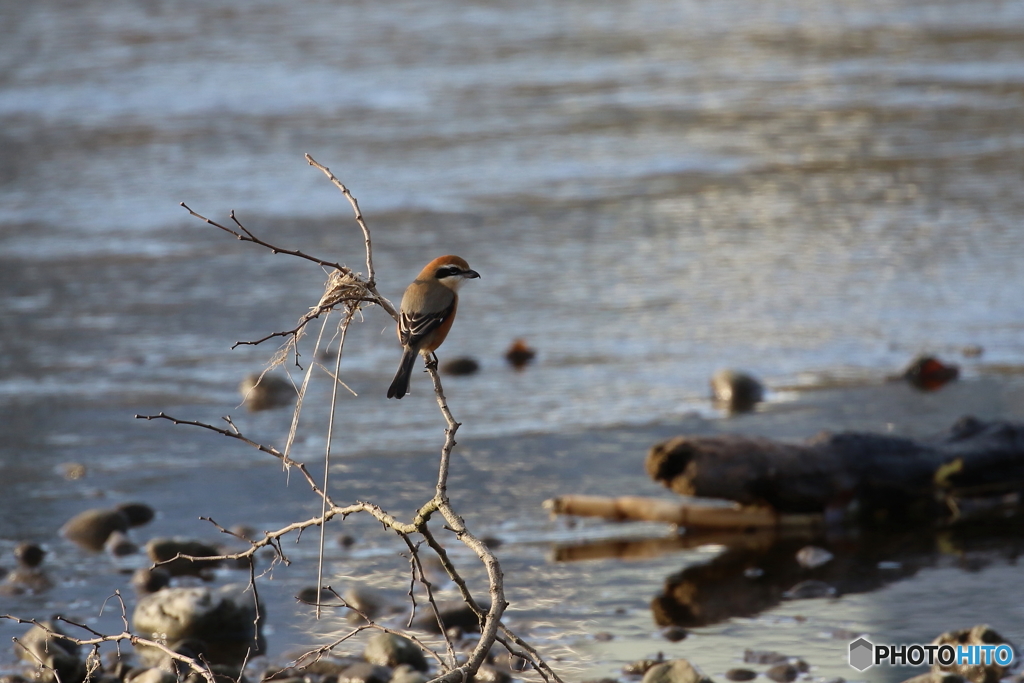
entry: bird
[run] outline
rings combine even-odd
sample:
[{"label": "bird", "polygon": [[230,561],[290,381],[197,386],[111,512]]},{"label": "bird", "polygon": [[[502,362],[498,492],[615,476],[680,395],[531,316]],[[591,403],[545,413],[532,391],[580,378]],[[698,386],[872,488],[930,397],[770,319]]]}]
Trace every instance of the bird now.
[{"label": "bird", "polygon": [[466,280],[480,277],[463,258],[453,255],[445,255],[434,259],[423,268],[417,277],[406,289],[401,302],[397,330],[399,340],[403,347],[403,352],[396,375],[387,392],[387,397],[400,399],[408,393],[410,376],[417,354],[429,356],[443,343],[454,321],[458,302],[457,291]]}]

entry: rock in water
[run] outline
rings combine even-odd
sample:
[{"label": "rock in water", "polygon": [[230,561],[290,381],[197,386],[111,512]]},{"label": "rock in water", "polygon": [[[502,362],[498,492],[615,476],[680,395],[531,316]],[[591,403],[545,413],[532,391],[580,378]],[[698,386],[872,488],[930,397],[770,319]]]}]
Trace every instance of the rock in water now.
[{"label": "rock in water", "polygon": [[202,569],[218,565],[221,560],[191,560],[181,556],[185,556],[198,558],[219,556],[221,552],[213,546],[196,541],[178,539],[154,538],[149,541],[146,546],[146,552],[150,559],[173,576],[188,575],[197,575]]},{"label": "rock in water", "polygon": [[130,525],[130,518],[123,512],[116,509],[91,509],[80,513],[64,524],[60,532],[62,536],[84,548],[94,551],[102,550],[110,534],[115,531],[126,532]]},{"label": "rock in water", "polygon": [[806,569],[813,569],[826,564],[832,560],[835,556],[830,552],[820,547],[808,545],[802,548],[796,553],[796,559],[799,565]]},{"label": "rock in water", "polygon": [[706,676],[685,659],[674,659],[651,667],[644,675],[641,683],[712,683],[711,679]]},{"label": "rock in water", "polygon": [[442,363],[441,370],[444,374],[455,376],[462,376],[474,374],[479,371],[480,366],[478,361],[469,357],[458,357]]},{"label": "rock in water", "polygon": [[[169,644],[187,640],[212,663],[239,664],[247,655],[251,658],[263,652],[265,648],[261,625],[256,624],[257,610],[250,593],[245,593],[245,587],[228,585],[214,591],[205,587],[167,588],[140,598],[133,614],[133,626],[136,633]],[[158,664],[165,655],[158,650],[140,647],[140,654],[151,664]],[[261,619],[266,614],[262,604],[259,609]]]},{"label": "rock in water", "polygon": [[28,630],[15,646],[18,656],[38,668],[32,672],[34,680],[43,683],[80,683],[85,679],[86,671],[84,664],[80,658],[78,645],[53,635],[54,633],[64,635],[63,631],[52,621],[44,621]]},{"label": "rock in water", "polygon": [[536,352],[533,348],[529,347],[523,339],[516,339],[505,353],[505,358],[514,369],[521,370],[534,359]]},{"label": "rock in water", "polygon": [[715,402],[731,412],[746,412],[752,410],[758,402],[762,402],[764,395],[764,389],[762,383],[751,374],[741,371],[729,369],[716,371],[711,380],[712,395]]},{"label": "rock in water", "polygon": [[427,664],[423,652],[411,640],[398,635],[386,633],[378,633],[371,637],[367,642],[364,652],[364,658],[368,663],[394,668],[401,664],[406,664],[419,671],[427,671]]}]

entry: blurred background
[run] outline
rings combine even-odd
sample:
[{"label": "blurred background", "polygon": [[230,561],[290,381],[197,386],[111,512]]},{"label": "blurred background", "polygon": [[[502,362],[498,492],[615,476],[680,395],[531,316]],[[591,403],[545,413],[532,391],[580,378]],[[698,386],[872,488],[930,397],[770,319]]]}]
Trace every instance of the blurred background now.
[{"label": "blurred background", "polygon": [[[346,200],[302,154],[326,164],[357,196],[373,233],[379,289],[395,302],[426,260],[456,252],[483,276],[464,288],[458,321],[441,357],[473,356],[481,372],[446,380],[447,394],[469,444],[467,509],[501,507],[512,541],[558,532],[538,508],[539,498],[565,492],[643,493],[642,456],[657,430],[709,429],[708,377],[719,367],[743,367],[767,381],[771,406],[801,401],[801,388],[877,385],[923,351],[960,363],[983,418],[1023,415],[1019,378],[1024,361],[1024,118],[1024,3],[1008,1],[694,0],[415,2],[0,1],[0,552],[24,537],[44,541],[67,570],[87,561],[54,537],[61,522],[96,498],[155,501],[164,533],[197,534],[196,469],[237,473],[257,456],[209,435],[133,420],[133,414],[160,411],[208,421],[229,413],[252,435],[277,443],[288,427],[288,410],[246,415],[236,387],[244,375],[264,368],[276,343],[230,349],[232,343],[287,329],[319,298],[326,275],[315,266],[246,245],[188,215],[179,202],[219,222],[234,210],[242,224],[273,243],[363,269],[362,238]],[[339,499],[383,495],[410,509],[428,490],[442,428],[425,378],[414,377],[413,394],[399,403],[383,399],[400,354],[389,317],[369,308],[346,342],[342,377],[357,395],[343,396]],[[809,420],[745,422],[742,429],[797,439],[828,426],[927,434],[963,411],[910,393],[867,413],[862,398],[834,397]],[[273,476],[260,494],[212,479],[205,500],[245,521],[286,522],[310,505],[292,481],[289,504],[261,505],[282,483]],[[559,449],[523,434],[569,435],[624,425],[658,425],[602,449],[600,438]],[[523,589],[536,618],[564,635],[571,616],[556,617],[566,586]],[[326,400],[309,401],[298,456],[321,457]],[[647,570],[616,568],[619,582],[577,585],[584,614],[601,612],[585,599],[637,584]],[[578,666],[644,654],[646,645],[588,653],[569,642]],[[508,367],[501,354],[518,337],[538,351],[522,373]],[[607,610],[638,609],[635,629],[654,629],[643,605],[654,589],[641,583],[637,594]],[[396,458],[417,475],[396,490],[373,488]],[[520,557],[532,587],[554,572],[540,551]],[[110,588],[79,577],[93,593],[76,599],[88,613]],[[59,474],[68,461],[85,463],[91,476],[69,483]],[[870,627],[870,604],[839,617]],[[277,642],[301,642],[309,634],[289,632]],[[321,381],[311,395],[326,398],[330,389]],[[21,610],[45,609],[27,596]],[[370,555],[394,555],[386,543]]]}]

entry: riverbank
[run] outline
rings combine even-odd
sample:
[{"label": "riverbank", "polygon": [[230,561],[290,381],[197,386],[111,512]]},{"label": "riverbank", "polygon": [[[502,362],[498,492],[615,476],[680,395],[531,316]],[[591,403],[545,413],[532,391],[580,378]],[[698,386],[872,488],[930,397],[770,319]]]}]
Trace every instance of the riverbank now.
[{"label": "riverbank", "polygon": [[[823,429],[875,431],[921,437],[943,430],[964,413],[987,419],[1024,419],[1024,375],[984,373],[927,394],[897,382],[840,388],[778,392],[757,412],[729,418],[682,415],[673,423],[462,441],[455,451],[450,487],[452,499],[476,534],[498,540],[511,606],[507,620],[534,640],[570,680],[618,674],[625,663],[662,652],[668,657],[687,657],[714,676],[738,665],[745,649],[772,650],[806,659],[815,677],[858,679],[844,661],[849,634],[865,633],[875,642],[925,642],[946,630],[987,623],[1011,640],[1024,641],[1020,608],[991,588],[1016,585],[1023,576],[998,537],[965,544],[936,542],[893,560],[904,568],[871,589],[833,597],[776,602],[690,630],[688,638],[674,644],[662,638],[650,604],[673,575],[721,555],[722,539],[681,543],[669,527],[548,518],[541,505],[548,497],[567,493],[671,496],[643,475],[643,458],[650,444],[674,434],[737,433],[787,439],[804,439]],[[131,532],[137,542],[164,535],[224,541],[201,515],[228,527],[242,523],[262,532],[316,514],[318,505],[304,483],[255,450],[201,430],[140,421],[130,448],[151,453],[131,464],[102,458],[103,442],[93,443],[94,457],[78,448],[86,476],[69,480],[57,459],[40,458],[44,466],[25,470],[5,500],[2,559],[19,539],[42,542],[49,552],[45,565],[56,586],[43,594],[6,597],[3,611],[36,618],[60,611],[83,618],[95,628],[118,628],[119,616],[109,608],[99,617],[100,604],[116,589],[131,597],[126,570],[142,561],[89,553],[56,536],[61,524],[80,510],[138,500],[156,509],[156,520]],[[293,597],[315,582],[317,538],[312,534],[284,547],[293,564],[275,567],[259,586],[266,607],[270,658],[323,642],[346,626],[343,617],[332,615],[318,622]],[[327,576],[332,587],[378,590],[400,607],[409,581],[402,546],[368,519],[351,518],[328,529]],[[332,467],[333,492],[338,500],[373,500],[403,517],[432,494],[436,449],[411,454],[388,452],[339,459]],[[106,420],[122,420],[121,411],[68,411],[58,421],[90,421],[94,430]],[[480,579],[474,560],[455,543],[453,556],[473,582]],[[248,580],[244,572],[223,569],[216,573],[217,584]],[[855,538],[815,539],[838,553]],[[902,680],[903,671],[872,672],[871,680]],[[0,636],[17,635],[18,629],[0,622]],[[206,451],[220,452],[203,463]],[[560,561],[584,555],[586,561]]]}]

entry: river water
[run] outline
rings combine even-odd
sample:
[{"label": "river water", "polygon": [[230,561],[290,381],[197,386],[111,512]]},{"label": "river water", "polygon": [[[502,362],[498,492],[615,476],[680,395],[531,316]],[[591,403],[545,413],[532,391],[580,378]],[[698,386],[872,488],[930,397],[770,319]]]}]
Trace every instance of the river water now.
[{"label": "river water", "polygon": [[[195,516],[219,513],[269,528],[315,508],[293,480],[286,490],[272,465],[214,436],[133,420],[135,412],[213,421],[230,412],[247,434],[279,444],[289,424],[287,410],[246,415],[235,386],[244,375],[264,368],[274,346],[229,347],[291,326],[321,295],[325,275],[318,267],[243,244],[186,214],[179,201],[220,222],[231,212],[267,241],[363,269],[362,239],[346,200],[302,154],[328,165],[358,198],[372,230],[380,290],[393,301],[428,258],[458,252],[483,276],[463,289],[459,320],[441,355],[478,358],[480,374],[445,381],[464,445],[461,506],[498,515],[477,522],[511,544],[532,629],[547,622],[568,668],[605,675],[618,660],[659,650],[646,604],[668,574],[708,553],[631,563],[605,562],[599,571],[549,561],[546,543],[623,533],[597,525],[565,530],[538,510],[542,498],[564,492],[659,493],[642,475],[642,454],[655,438],[687,430],[740,430],[799,439],[827,426],[929,434],[968,409],[987,417],[1022,417],[1016,370],[1024,363],[1024,192],[1024,4],[1017,2],[707,1],[540,2],[106,2],[0,2],[0,551],[25,538],[46,542],[71,591],[47,606],[80,599],[86,614],[109,588],[87,578],[88,559],[53,536],[62,522],[97,499],[153,501],[162,513],[149,533],[204,534]],[[382,496],[396,510],[409,510],[428,494],[442,428],[425,377],[400,404],[383,397],[399,355],[389,318],[370,308],[349,335],[342,365],[341,429],[334,442],[340,499]],[[793,388],[876,383],[925,350],[963,365],[964,395],[944,393],[941,410],[917,393],[854,415],[843,398],[811,410],[820,394]],[[792,618],[806,605],[763,617],[796,639],[778,646],[761,640],[762,618],[709,627],[706,666],[717,672],[749,642],[806,653],[814,631]],[[706,399],[708,376],[725,366],[747,368],[767,381],[773,408],[751,420],[719,421]],[[329,388],[318,372],[295,451],[302,460],[322,457]],[[879,603],[866,599],[832,621],[898,636]],[[535,364],[517,374],[500,357],[515,337],[539,350]],[[394,549],[366,528],[366,563],[343,571],[364,575]],[[318,624],[297,632],[277,624],[277,651],[316,639]],[[605,644],[570,636],[617,629],[602,614],[633,631]],[[85,463],[90,476],[70,483],[60,476],[63,462]],[[921,638],[963,623],[906,630]],[[851,676],[840,660],[821,674]],[[962,571],[953,583],[976,596]],[[930,591],[919,577],[898,585]],[[311,579],[300,571],[282,591]]]}]

